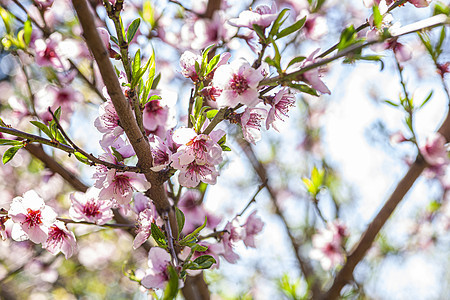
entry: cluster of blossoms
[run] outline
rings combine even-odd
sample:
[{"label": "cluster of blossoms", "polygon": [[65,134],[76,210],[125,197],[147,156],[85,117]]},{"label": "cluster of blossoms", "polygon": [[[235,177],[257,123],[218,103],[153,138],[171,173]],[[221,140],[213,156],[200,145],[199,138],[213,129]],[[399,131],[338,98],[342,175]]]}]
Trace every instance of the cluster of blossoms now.
[{"label": "cluster of blossoms", "polygon": [[[37,244],[42,244],[43,247],[53,254],[61,252],[68,258],[72,256],[76,248],[76,242],[74,234],[68,230],[64,223],[56,219],[56,214],[52,208],[46,205],[44,201],[34,190],[26,192],[21,198],[20,196],[13,199],[7,217],[13,222],[10,234],[13,240],[20,241],[29,240]],[[7,236],[6,229],[4,225],[6,221],[6,217],[2,217],[2,237]]]},{"label": "cluster of blossoms", "polygon": [[344,251],[344,247],[348,234],[346,226],[339,221],[336,221],[332,223],[328,223],[326,229],[319,230],[317,234],[313,235],[312,240],[312,244],[313,248],[310,252],[310,258],[315,260],[319,260],[321,265],[324,270],[329,270],[335,267],[340,264],[343,264],[345,260]]}]

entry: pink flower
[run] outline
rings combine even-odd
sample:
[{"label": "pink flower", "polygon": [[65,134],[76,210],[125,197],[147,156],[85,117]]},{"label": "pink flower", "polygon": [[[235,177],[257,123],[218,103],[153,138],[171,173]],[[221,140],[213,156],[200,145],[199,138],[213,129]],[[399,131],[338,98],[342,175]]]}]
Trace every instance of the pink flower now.
[{"label": "pink flower", "polygon": [[119,126],[120,122],[119,117],[112,102],[113,101],[108,100],[102,104],[99,108],[99,117],[95,118],[94,124],[98,131],[105,134],[102,140],[102,146],[109,146],[112,142],[114,140],[124,132],[123,128]]},{"label": "pink flower", "polygon": [[135,194],[134,199],[134,211],[138,214],[148,208],[149,209],[152,211],[156,211],[156,210],[151,200],[143,194],[138,192],[138,193]]},{"label": "pink flower", "polygon": [[131,172],[118,172],[114,169],[110,169],[107,173],[105,179],[101,185],[96,183],[95,187],[100,188],[99,198],[106,200],[111,199],[115,199],[117,203],[122,205],[126,205],[132,200],[133,192],[136,190],[146,190],[150,188],[150,184],[145,178],[143,174],[139,174]]},{"label": "pink flower", "polygon": [[200,245],[208,248],[206,251],[202,252],[195,252],[193,256],[192,255],[192,260],[194,260],[198,257],[204,255],[210,255],[215,259],[216,263],[211,266],[211,269],[215,268],[219,268],[220,263],[219,256],[219,255],[224,253],[224,251],[223,244],[219,243],[220,244],[211,244],[207,242],[202,241],[198,243]]},{"label": "pink flower", "polygon": [[267,5],[261,5],[257,6],[255,10],[245,11],[240,13],[238,18],[234,18],[229,20],[230,24],[237,27],[246,27],[252,29],[254,24],[258,25],[264,28],[268,27],[278,16],[276,7],[275,2],[272,2],[272,6],[270,7]]},{"label": "pink flower", "polygon": [[236,28],[232,26],[226,22],[228,18],[223,11],[217,9],[214,13],[211,19],[205,18],[200,18],[196,19],[192,25],[192,29],[194,38],[189,40],[188,42],[192,41],[190,45],[192,49],[203,49],[212,44],[215,44],[221,41],[228,41],[236,32]]},{"label": "pink flower", "polygon": [[247,219],[246,223],[242,226],[245,230],[245,236],[243,239],[244,244],[248,247],[251,247],[256,248],[255,241],[255,235],[261,232],[264,226],[264,224],[260,218],[256,216],[256,211],[254,211]]},{"label": "pink flower", "polygon": [[390,135],[390,141],[391,145],[394,145],[407,141],[407,140],[401,131],[398,131]]},{"label": "pink flower", "polygon": [[181,71],[182,75],[190,79],[195,82],[198,81],[199,77],[196,71],[195,66],[196,61],[199,67],[201,67],[202,60],[201,56],[190,51],[185,51],[180,58],[180,65],[182,70]]},{"label": "pink flower", "polygon": [[[318,68],[314,68],[314,69],[308,71],[302,74],[303,79],[302,80],[311,85],[311,87],[315,89],[323,94],[331,94],[330,90],[327,87],[321,80],[320,78],[321,76]],[[306,66],[315,62],[315,58],[314,57],[320,49],[318,48],[309,55],[303,62],[301,66],[301,68],[306,67]]]},{"label": "pink flower", "polygon": [[14,240],[19,241],[23,241],[28,239],[37,244],[39,243],[43,243],[47,240],[49,228],[56,220],[56,214],[53,209],[45,204],[43,200],[35,191],[31,190],[23,194],[23,197],[15,197],[10,207],[8,215],[15,224],[14,224],[11,235]]},{"label": "pink flower", "polygon": [[148,257],[148,263],[149,269],[147,269],[146,274],[142,279],[141,283],[145,288],[150,289],[158,288],[160,289],[164,289],[169,278],[168,269],[168,265],[170,264],[171,258],[170,254],[162,248],[154,247],[150,249]]},{"label": "pink flower", "polygon": [[173,161],[178,160],[178,164],[185,165],[194,161],[199,164],[203,164],[208,162],[214,165],[218,164],[222,162],[222,148],[217,143],[224,134],[224,131],[212,131],[211,136],[203,134],[198,134],[191,128],[182,127],[174,131],[173,137],[173,141],[182,145],[177,149],[177,153],[173,155]]},{"label": "pink flower", "polygon": [[11,230],[14,223],[11,220],[8,216],[1,216],[0,219],[0,236],[3,241],[7,239],[10,235],[11,237]]},{"label": "pink flower", "polygon": [[427,7],[431,1],[432,0],[408,0],[408,2],[409,2],[414,5],[414,6],[419,8],[423,7]]},{"label": "pink flower", "polygon": [[245,234],[244,230],[239,224],[237,218],[234,218],[232,221],[227,223],[224,230],[228,231],[223,235],[222,239],[222,243],[224,248],[222,255],[228,262],[233,264],[236,263],[239,258],[238,254],[234,252],[234,243],[240,241]]},{"label": "pink flower", "polygon": [[254,144],[261,139],[261,134],[260,130],[261,126],[261,122],[267,117],[267,110],[260,108],[246,108],[241,117],[240,121],[242,128],[244,139],[249,142]]},{"label": "pink flower", "polygon": [[47,249],[51,254],[55,255],[60,252],[64,254],[66,259],[70,258],[73,254],[76,248],[76,240],[74,234],[67,229],[65,224],[60,221],[56,221],[49,229],[47,241],[42,246]]},{"label": "pink flower", "polygon": [[257,91],[259,82],[264,78],[260,70],[256,70],[251,67],[249,63],[243,60],[237,60],[230,64],[219,66],[215,72],[213,80],[213,85],[216,89],[221,91],[219,97],[217,97],[217,103],[219,107],[234,107],[239,103],[244,104],[250,107],[253,107],[260,102],[258,89]]},{"label": "pink flower", "polygon": [[38,94],[39,101],[37,107],[38,105],[38,112],[43,120],[52,120],[52,117],[48,111],[49,106],[54,113],[58,107],[61,107],[62,114],[61,117],[65,120],[69,120],[71,116],[74,109],[75,104],[82,101],[83,97],[81,93],[68,86],[63,87],[59,87],[48,85],[45,89],[41,90]]},{"label": "pink flower", "polygon": [[291,94],[288,88],[283,88],[277,93],[272,97],[268,97],[265,103],[271,105],[266,122],[266,129],[268,130],[271,124],[274,129],[278,131],[277,124],[276,120],[284,121],[282,117],[288,117],[288,113],[291,107],[295,106],[295,98],[294,94]]},{"label": "pink flower", "polygon": [[217,143],[224,134],[224,132],[220,130],[213,131],[209,136],[204,134],[197,135],[197,134],[192,128],[179,128],[174,132],[173,137],[174,142],[182,145],[177,149],[177,153],[172,155],[172,166],[176,169],[180,170],[179,178],[180,184],[186,187],[195,187],[202,181],[211,184],[215,184],[218,173],[215,166],[216,165],[222,162],[222,149]]},{"label": "pink flower", "polygon": [[71,206],[69,210],[69,214],[72,219],[76,221],[86,221],[102,225],[109,221],[113,218],[113,213],[111,209],[112,205],[112,202],[108,200],[100,200],[98,194],[99,194],[99,190],[92,187],[85,193],[77,192],[70,194]]},{"label": "pink flower", "polygon": [[110,41],[110,35],[107,29],[102,27],[97,27],[97,30],[99,34],[106,49],[109,50],[111,48]]},{"label": "pink flower", "polygon": [[172,160],[172,153],[165,143],[162,140],[159,136],[154,136],[154,142],[150,142],[152,152],[153,162],[153,166],[151,169],[156,172],[160,171],[169,165]]},{"label": "pink flower", "polygon": [[137,234],[133,242],[133,249],[137,249],[139,247],[150,237],[151,233],[151,224],[155,222],[156,216],[156,212],[157,211],[146,208],[146,209],[139,213],[138,219],[137,222]]},{"label": "pink flower", "polygon": [[61,41],[61,35],[58,33],[53,33],[47,40],[38,39],[34,42],[34,46],[36,54],[36,63],[40,66],[47,67],[52,67],[60,71],[66,70],[70,67],[70,63],[66,59],[62,59],[58,46]]},{"label": "pink flower", "polygon": [[37,0],[35,1],[38,6],[43,9],[44,9],[44,10],[49,8],[53,4],[54,0]]},{"label": "pink flower", "polygon": [[144,127],[148,132],[158,136],[163,137],[167,129],[173,127],[174,116],[174,112],[173,108],[175,105],[177,97],[176,93],[156,90],[151,90],[149,96],[156,95],[160,95],[162,99],[156,99],[149,102],[145,105],[143,113],[143,123]]},{"label": "pink flower", "polygon": [[447,153],[446,145],[446,138],[439,133],[434,133],[427,137],[426,144],[420,148],[421,153],[424,157],[427,163],[434,167],[438,167],[449,164],[449,159]]},{"label": "pink flower", "polygon": [[337,222],[328,224],[326,229],[320,230],[317,234],[313,235],[312,240],[313,249],[311,250],[309,255],[311,259],[319,260],[323,269],[325,270],[329,270],[344,262],[344,253],[342,247],[344,239],[348,234],[345,226],[338,221]]}]

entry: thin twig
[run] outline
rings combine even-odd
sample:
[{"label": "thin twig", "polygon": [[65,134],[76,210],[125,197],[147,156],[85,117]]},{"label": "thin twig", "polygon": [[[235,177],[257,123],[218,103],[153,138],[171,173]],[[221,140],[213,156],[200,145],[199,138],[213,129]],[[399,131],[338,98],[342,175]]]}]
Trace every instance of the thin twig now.
[{"label": "thin twig", "polygon": [[135,228],[135,225],[133,224],[104,224],[100,225],[95,223],[84,221],[75,221],[71,219],[66,218],[62,218],[58,217],[57,220],[61,221],[67,224],[81,224],[98,226],[102,227],[115,228]]},{"label": "thin twig", "polygon": [[254,201],[256,204],[256,197],[263,188],[266,187],[268,181],[267,177],[266,180],[261,184],[259,186],[257,190],[251,199],[245,207],[237,216],[242,216],[246,210],[250,207],[250,206]]},{"label": "thin twig", "polygon": [[174,242],[173,233],[172,231],[168,212],[164,212],[162,216],[164,221],[166,233],[168,241],[168,247],[172,257],[174,266],[177,267],[179,263],[178,260],[178,259],[174,246]]},{"label": "thin twig", "polygon": [[49,106],[48,110],[49,112],[52,116],[59,130],[63,136],[76,151],[80,153],[86,157],[94,163],[100,164],[106,166],[107,168],[111,168],[116,169],[122,171],[134,172],[138,173],[142,172],[140,168],[138,167],[130,167],[130,166],[114,164],[106,161],[101,160],[97,158],[91,154],[88,153],[79,147],[71,140],[62,127],[59,122],[58,117],[57,119]]}]

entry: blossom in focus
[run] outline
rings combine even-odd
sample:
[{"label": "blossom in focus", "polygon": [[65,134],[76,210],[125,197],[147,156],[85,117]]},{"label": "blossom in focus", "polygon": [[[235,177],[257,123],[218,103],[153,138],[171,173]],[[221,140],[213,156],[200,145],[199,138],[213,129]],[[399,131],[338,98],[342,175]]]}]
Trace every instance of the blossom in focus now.
[{"label": "blossom in focus", "polygon": [[64,254],[66,259],[70,258],[73,254],[76,248],[76,240],[73,232],[69,231],[66,226],[63,222],[57,220],[49,229],[47,241],[43,244],[43,248],[46,248],[51,254],[55,255],[61,252]]},{"label": "blossom in focus", "polygon": [[156,172],[160,171],[170,164],[171,160],[172,153],[165,143],[162,140],[159,136],[154,136],[154,141],[150,143],[152,153],[153,161],[153,166],[151,169]]},{"label": "blossom in focus", "polygon": [[95,118],[94,124],[98,131],[104,134],[101,143],[102,147],[107,147],[124,132],[123,128],[119,124],[120,122],[119,117],[111,100],[108,100],[99,106],[99,117]]},{"label": "blossom in focus", "polygon": [[448,157],[446,148],[445,143],[446,145],[446,138],[439,133],[434,133],[427,137],[426,144],[420,148],[421,153],[425,159],[427,163],[432,166],[437,167],[445,165],[450,162]]},{"label": "blossom in focus", "polygon": [[186,187],[194,187],[198,185],[200,181],[211,184],[216,184],[216,178],[219,174],[215,166],[222,162],[222,148],[217,143],[224,134],[225,133],[221,130],[212,131],[210,135],[200,134],[198,135],[193,129],[183,127],[176,130],[173,135],[173,141],[182,145],[178,148],[176,153],[172,155],[172,165],[175,169],[180,170],[179,178],[180,184]]},{"label": "blossom in focus", "polygon": [[240,13],[238,18],[234,18],[227,21],[232,25],[238,27],[245,27],[253,29],[253,25],[257,25],[263,28],[267,27],[278,17],[276,5],[274,1],[271,6],[265,5],[261,5],[257,6],[254,10],[250,10],[244,11]]},{"label": "blossom in focus", "polygon": [[335,267],[340,264],[343,264],[345,259],[344,254],[342,247],[344,240],[347,236],[347,231],[345,226],[339,222],[329,223],[326,229],[319,230],[317,234],[313,235],[312,240],[312,244],[313,248],[309,254],[310,258],[315,260],[319,260],[321,265],[324,270],[329,270]]},{"label": "blossom in focus", "polygon": [[149,269],[147,269],[146,274],[142,279],[141,283],[145,288],[150,289],[158,288],[159,289],[164,289],[169,279],[168,266],[170,264],[171,258],[169,253],[163,249],[158,247],[152,247],[149,252],[148,257],[148,263]]},{"label": "blossom in focus", "polygon": [[266,104],[271,105],[266,121],[266,129],[268,130],[271,125],[277,132],[278,130],[277,121],[284,121],[283,118],[288,117],[288,113],[291,107],[295,106],[295,98],[294,94],[290,93],[289,88],[283,88],[272,97],[267,97],[265,101]]},{"label": "blossom in focus", "polygon": [[243,135],[245,140],[253,144],[254,144],[261,139],[261,134],[260,130],[262,121],[266,119],[267,115],[267,110],[260,108],[246,108],[242,115],[241,114],[240,123],[242,127]]},{"label": "blossom in focus", "polygon": [[248,106],[249,107],[253,107],[260,102],[258,89],[257,91],[259,82],[264,78],[259,69],[256,70],[251,67],[249,63],[243,60],[236,60],[230,64],[219,66],[215,72],[213,80],[213,86],[221,93],[216,99],[219,107],[234,107],[240,103]]},{"label": "blossom in focus", "polygon": [[104,224],[109,221],[113,218],[112,206],[112,202],[109,200],[100,200],[98,194],[99,194],[99,190],[92,187],[85,193],[77,192],[70,194],[71,206],[69,210],[69,214],[72,219],[76,221],[86,221],[94,223],[100,225]]},{"label": "blossom in focus", "polygon": [[12,202],[8,215],[14,223],[11,234],[12,238],[17,241],[23,241],[28,239],[35,243],[43,243],[47,240],[49,228],[56,220],[56,214],[53,209],[45,204],[43,199],[34,191],[30,190],[23,194],[23,197],[15,197]]},{"label": "blossom in focus", "polygon": [[202,60],[201,56],[190,51],[186,51],[181,55],[180,60],[181,72],[184,77],[189,78],[194,82],[198,81],[199,77],[197,73],[195,67],[195,63],[197,62],[200,68]]}]

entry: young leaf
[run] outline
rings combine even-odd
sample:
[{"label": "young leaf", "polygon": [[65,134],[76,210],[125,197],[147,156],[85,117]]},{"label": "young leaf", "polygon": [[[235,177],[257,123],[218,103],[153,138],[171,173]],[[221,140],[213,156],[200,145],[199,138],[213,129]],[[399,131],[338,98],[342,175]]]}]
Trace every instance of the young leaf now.
[{"label": "young leaf", "polygon": [[139,70],[140,70],[141,60],[140,49],[138,49],[134,57],[132,65],[132,77],[135,77]]},{"label": "young leaf", "polygon": [[141,21],[140,18],[136,18],[129,26],[127,32],[127,39],[128,43],[132,43],[131,42],[135,35],[138,30]]},{"label": "young leaf", "polygon": [[23,143],[22,141],[14,140],[4,139],[0,139],[0,145],[5,146],[5,145],[9,145],[13,146],[22,145]]},{"label": "young leaf", "polygon": [[172,300],[176,298],[178,291],[178,282],[179,280],[178,275],[174,268],[170,264],[168,267],[169,279],[168,283],[164,291],[164,296],[163,300]]},{"label": "young leaf", "polygon": [[312,88],[305,84],[300,84],[290,83],[289,86],[298,90],[301,92],[309,94],[315,96],[319,96],[319,95],[316,90]]},{"label": "young leaf", "polygon": [[28,46],[31,40],[32,28],[32,26],[30,18],[29,18],[25,21],[24,26],[24,40],[27,46]]},{"label": "young leaf", "polygon": [[191,233],[189,234],[181,240],[181,242],[189,240],[193,238],[193,237],[195,238],[199,233],[206,225],[207,221],[207,217],[205,215],[205,220],[203,224],[204,225],[202,225],[196,229]]},{"label": "young leaf", "polygon": [[422,108],[431,98],[433,94],[433,91],[431,91],[427,97],[419,107],[420,108]]},{"label": "young leaf", "polygon": [[15,155],[19,149],[20,149],[24,146],[22,145],[20,146],[15,146],[8,149],[7,149],[3,155],[2,161],[4,165],[5,164],[8,163]]},{"label": "young leaf", "polygon": [[188,269],[195,270],[205,269],[209,269],[216,261],[211,255],[203,255],[197,258],[190,264],[189,265]]},{"label": "young leaf", "polygon": [[74,152],[74,154],[77,160],[78,160],[83,163],[87,165],[91,165],[91,164],[87,157],[82,154],[79,152]]},{"label": "young leaf", "polygon": [[374,26],[378,29],[382,28],[381,27],[383,17],[382,16],[379,9],[378,5],[373,5],[372,10],[373,8],[373,20]]},{"label": "young leaf", "polygon": [[30,121],[33,125],[37,127],[43,132],[51,139],[52,139],[53,141],[54,137],[51,132],[49,128],[44,124],[38,121]]},{"label": "young leaf", "polygon": [[210,109],[212,110],[208,110],[206,113],[207,118],[211,120],[213,119],[218,112],[218,110],[216,109]]},{"label": "young leaf", "polygon": [[292,25],[286,28],[281,31],[276,35],[276,39],[279,39],[291,34],[301,29],[304,25],[306,21],[306,16],[296,22]]},{"label": "young leaf", "polygon": [[151,88],[152,89],[156,89],[161,78],[161,73],[157,73],[159,74],[154,78]]},{"label": "young leaf", "polygon": [[151,226],[151,234],[153,238],[157,243],[158,245],[162,247],[166,247],[165,235],[164,234],[159,228],[156,224],[152,223]]},{"label": "young leaf", "polygon": [[263,43],[267,41],[266,40],[264,33],[264,29],[258,25],[257,24],[253,24],[253,28]]},{"label": "young leaf", "polygon": [[204,252],[209,248],[198,244],[195,244],[191,247],[192,251],[203,252]]},{"label": "young leaf", "polygon": [[306,57],[304,56],[298,56],[294,58],[288,63],[288,64],[286,68],[286,69],[293,65],[293,64],[298,63],[306,59]]},{"label": "young leaf", "polygon": [[218,54],[214,56],[208,64],[205,75],[208,75],[216,66],[219,61],[220,57],[220,54]]},{"label": "young leaf", "polygon": [[279,14],[275,20],[269,33],[269,38],[273,37],[273,36],[277,35],[279,27],[284,23],[287,18],[287,17],[284,19],[282,19],[289,9],[285,8]]},{"label": "young leaf", "polygon": [[183,212],[177,207],[175,207],[176,218],[178,229],[178,239],[180,235],[180,233],[181,233],[185,223],[185,217]]}]

